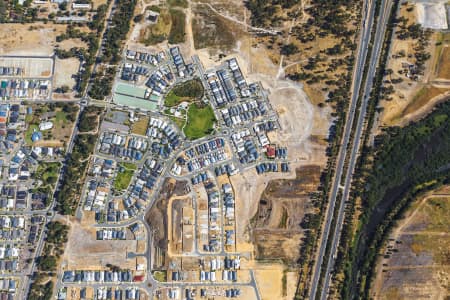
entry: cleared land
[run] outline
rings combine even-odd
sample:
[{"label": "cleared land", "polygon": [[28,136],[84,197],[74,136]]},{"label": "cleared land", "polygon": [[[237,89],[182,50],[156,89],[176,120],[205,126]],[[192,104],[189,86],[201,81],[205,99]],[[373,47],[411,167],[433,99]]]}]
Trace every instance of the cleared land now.
[{"label": "cleared land", "polygon": [[132,126],[131,132],[134,134],[141,135],[145,136],[146,134],[149,122],[149,117],[145,116],[141,116],[138,121],[134,122]]},{"label": "cleared land", "polygon": [[185,31],[186,15],[179,7],[173,8],[157,7],[156,10],[159,10],[159,15],[155,24],[150,24],[146,20],[144,24],[139,24],[137,28],[139,31],[137,41],[147,46],[161,43],[167,40],[171,44],[177,44],[185,42]]},{"label": "cleared land", "polygon": [[155,203],[145,217],[146,222],[155,230],[153,234],[153,245],[154,249],[152,251],[154,254],[153,260],[155,268],[167,268],[168,266],[167,254],[168,248],[168,232],[169,228],[168,219],[168,213],[169,199],[173,196],[181,196],[185,194],[186,188],[186,183],[172,179],[166,179],[163,184],[161,190]]},{"label": "cleared land", "polygon": [[257,250],[256,255],[258,259],[280,259],[294,265],[299,258],[299,252],[303,231],[299,224],[301,223],[306,213],[312,212],[309,202],[309,194],[317,189],[319,183],[320,171],[320,167],[316,166],[307,166],[297,169],[295,179],[283,179],[273,180],[269,182],[259,201],[258,210],[256,214],[251,221],[252,235]]},{"label": "cleared land", "polygon": [[25,57],[21,58],[0,58],[0,67],[9,67],[20,68],[24,71],[18,77],[33,78],[48,78],[52,75],[53,61],[51,58],[34,58]]},{"label": "cleared land", "polygon": [[78,72],[80,61],[76,58],[61,59],[55,58],[55,63],[54,86],[55,88],[59,88],[63,86],[67,86],[71,89],[75,88],[76,81],[74,75]]},{"label": "cleared land", "polygon": [[[397,25],[391,47],[391,51],[387,66],[391,73],[385,77],[385,88],[391,89],[390,93],[385,93],[385,98],[381,103],[383,110],[380,119],[382,125],[403,125],[420,117],[434,107],[441,99],[440,95],[444,95],[450,88],[450,84],[445,80],[448,72],[449,58],[444,56],[450,54],[447,50],[449,43],[448,33],[425,33],[426,45],[420,42],[421,38],[416,37],[417,32],[422,32],[422,28],[418,31],[414,29],[418,21],[416,13],[417,8],[414,3],[409,3],[400,6],[398,17],[401,21]],[[418,59],[422,54],[431,56],[423,64],[422,70],[417,74],[414,73]]]},{"label": "cleared land", "polygon": [[35,25],[25,24],[2,24],[2,30],[0,33],[0,54],[5,55],[36,55],[49,56],[53,53],[53,49],[56,44],[56,36],[66,31],[67,25],[57,24],[50,24],[36,23]]},{"label": "cleared land", "polygon": [[417,8],[417,17],[418,23],[422,25],[424,28],[437,29],[444,29],[442,30],[448,29],[447,16],[445,3],[448,2],[444,0],[440,2],[434,3],[425,3],[419,2],[416,4]]},{"label": "cleared land", "polygon": [[450,221],[448,217],[450,213],[450,201],[449,188],[446,192],[441,190],[434,195],[428,196],[418,200],[407,213],[405,218],[400,222],[398,227],[394,230],[384,251],[384,258],[378,262],[376,279],[371,293],[375,299],[447,299],[450,295],[447,283],[450,278],[450,261],[449,257],[450,241]]},{"label": "cleared land", "polygon": [[77,270],[82,269],[87,270],[106,269],[106,264],[117,265],[125,269],[136,269],[136,259],[127,259],[127,253],[136,251],[137,240],[114,240],[108,241],[100,240],[96,240],[96,227],[94,227],[94,217],[93,213],[85,213],[81,222],[73,218],[70,222],[71,224],[69,233],[67,246],[65,250],[63,265],[67,269],[73,269]]},{"label": "cleared land", "polygon": [[440,54],[440,59],[437,66],[437,78],[440,78],[449,80],[450,78],[450,48],[447,44],[443,49],[441,55]]},{"label": "cleared land", "polygon": [[82,48],[87,49],[88,47],[88,45],[83,41],[79,38],[75,38],[71,39],[66,39],[60,42],[59,41],[58,47],[59,49],[68,51],[72,48]]},{"label": "cleared land", "polygon": [[215,13],[207,6],[199,4],[195,6],[194,15],[192,19],[192,28],[194,45],[196,49],[201,49],[206,48],[210,50],[217,49],[222,52],[231,50],[234,46],[236,42],[236,33],[239,32],[236,25]]},{"label": "cleared land", "polygon": [[412,113],[416,111],[425,105],[432,99],[444,93],[448,89],[437,88],[433,86],[429,86],[431,87],[424,87],[415,95],[411,101],[405,108],[402,113],[402,115],[407,115]]},{"label": "cleared land", "polygon": [[151,24],[144,26],[140,29],[139,36],[139,42],[140,42],[146,45],[151,45],[155,44],[160,43],[167,39],[171,30],[172,24],[172,19],[168,9],[162,8],[164,9],[160,9],[159,15],[156,24]]},{"label": "cleared land", "polygon": [[106,4],[107,2],[107,0],[92,0],[93,6],[94,10],[95,9],[99,6],[103,4]]}]

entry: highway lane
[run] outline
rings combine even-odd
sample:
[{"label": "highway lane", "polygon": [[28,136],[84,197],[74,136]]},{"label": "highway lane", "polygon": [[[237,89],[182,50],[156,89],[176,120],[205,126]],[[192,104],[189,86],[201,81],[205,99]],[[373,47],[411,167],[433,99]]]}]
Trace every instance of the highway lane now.
[{"label": "highway lane", "polygon": [[[321,292],[321,299],[326,299],[328,292],[332,272],[335,262],[335,257],[343,224],[344,216],[345,203],[348,199],[354,170],[363,132],[365,116],[373,81],[375,75],[381,49],[390,11],[392,4],[390,0],[382,0],[380,14],[375,35],[372,53],[366,79],[363,88],[363,96],[360,111],[357,122],[354,142],[351,146],[351,150],[349,160],[349,164],[345,176],[345,180],[343,188],[343,197],[339,208],[336,225],[332,238],[331,250],[329,254],[329,258],[324,276],[324,283]],[[359,94],[359,90],[358,93],[355,93],[351,96],[356,100]],[[345,157],[341,158],[341,165],[343,165]],[[328,221],[331,225],[332,216],[330,216]],[[334,187],[333,192],[337,192],[338,187]],[[362,72],[359,77],[359,82],[362,75]],[[342,169],[339,175],[342,176]],[[336,193],[333,199],[335,202]],[[326,244],[322,246],[326,248]],[[341,181],[339,176],[338,181]]]},{"label": "highway lane", "polygon": [[363,16],[361,23],[362,32],[360,36],[358,51],[353,77],[352,95],[349,109],[348,118],[345,125],[343,141],[337,159],[337,166],[329,201],[329,205],[326,216],[326,221],[321,238],[319,249],[319,253],[316,262],[311,285],[310,298],[311,300],[315,299],[321,271],[321,268],[325,252],[331,226],[336,199],[341,183],[341,179],[344,166],[344,162],[346,155],[350,138],[357,102],[363,74],[362,71],[367,57],[368,45],[370,41],[371,31],[373,24],[375,11],[375,7],[371,1],[366,1],[364,9]]},{"label": "highway lane", "polygon": [[378,24],[382,26],[377,26],[379,29],[376,33],[374,41],[374,50],[369,67],[368,74],[363,90],[364,94],[356,130],[354,144],[353,142],[349,164],[346,175],[346,179],[344,188],[343,197],[340,206],[334,234],[332,242],[332,248],[330,252],[330,258],[327,265],[326,274],[321,295],[321,299],[326,299],[329,287],[331,277],[330,275],[334,267],[335,261],[335,255],[338,245],[344,219],[345,202],[348,200],[350,191],[352,178],[361,141],[365,116],[373,81],[378,63],[386,27],[392,3],[388,0],[384,0],[381,5],[382,11]]}]

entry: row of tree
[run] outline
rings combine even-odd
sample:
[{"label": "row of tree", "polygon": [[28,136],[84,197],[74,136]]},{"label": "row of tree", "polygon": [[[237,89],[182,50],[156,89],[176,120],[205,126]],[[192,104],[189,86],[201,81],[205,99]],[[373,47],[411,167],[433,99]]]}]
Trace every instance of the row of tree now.
[{"label": "row of tree", "polygon": [[[84,179],[86,173],[90,155],[92,155],[99,134],[80,134],[75,137],[73,149],[66,161],[64,168],[64,174],[61,183],[61,188],[56,194],[56,210],[63,215],[73,215],[81,197],[80,192],[84,183]],[[96,117],[102,114],[103,108],[96,107],[92,106],[85,109],[80,116],[80,121],[79,128],[81,132],[98,128],[100,118]]]},{"label": "row of tree", "polygon": [[33,276],[28,295],[27,294],[27,299],[36,300],[48,300],[52,299],[53,289],[54,285],[52,279],[56,274],[58,261],[64,252],[65,245],[68,239],[69,226],[57,221],[52,221],[47,224],[45,230],[46,237],[45,238],[45,242],[42,254],[36,258],[37,272]]},{"label": "row of tree", "polygon": [[[113,14],[110,26],[106,30],[103,37],[104,42],[103,43],[102,55],[99,62],[111,65],[115,65],[121,61],[122,50],[124,41],[130,29],[130,24],[134,14],[134,10],[137,2],[136,0],[121,0],[116,3],[115,11]],[[92,86],[88,93],[91,98],[102,100],[111,94],[112,85],[116,71],[116,67],[107,67],[92,75]]]}]

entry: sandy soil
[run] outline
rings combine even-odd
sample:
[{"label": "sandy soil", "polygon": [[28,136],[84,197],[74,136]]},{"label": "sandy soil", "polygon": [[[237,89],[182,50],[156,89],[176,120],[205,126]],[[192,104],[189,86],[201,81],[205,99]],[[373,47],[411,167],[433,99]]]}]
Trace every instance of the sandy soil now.
[{"label": "sandy soil", "polygon": [[69,50],[76,47],[79,48],[83,48],[87,49],[87,44],[80,39],[78,38],[74,38],[76,39],[67,39],[59,43],[58,45],[60,49],[68,51]]},{"label": "sandy soil", "polygon": [[[252,251],[254,247],[250,244],[247,244],[250,238],[248,229],[249,221],[257,212],[259,202],[262,194],[271,180],[280,179],[294,179],[296,175],[292,170],[290,173],[268,173],[260,175],[256,175],[256,170],[252,168],[240,174],[231,177],[230,180],[234,188],[236,199],[236,220],[241,220],[236,223],[236,238],[238,251]],[[291,164],[293,170],[294,168],[312,163],[323,164],[323,160],[310,160],[302,162],[300,161]]]},{"label": "sandy soil", "polygon": [[169,201],[167,213],[168,220],[167,224],[168,228],[167,228],[169,244],[168,249],[168,253],[170,257],[182,254],[182,241],[183,237],[182,222],[182,208],[190,206],[190,197],[171,197]]},{"label": "sandy soil", "polygon": [[106,264],[118,265],[122,268],[135,269],[136,265],[136,259],[126,259],[127,252],[132,252],[136,251],[136,241],[132,240],[118,241],[100,241],[96,240],[96,231],[93,225],[93,219],[85,215],[81,222],[75,219],[70,220],[70,228],[67,245],[65,250],[64,259],[68,269],[86,269],[91,270],[105,268]]},{"label": "sandy soil", "polygon": [[38,147],[63,147],[64,145],[64,143],[60,141],[56,140],[51,140],[47,141],[38,141],[33,144],[34,145]]},{"label": "sandy soil", "polygon": [[445,45],[441,51],[438,63],[437,62],[436,73],[436,77],[439,79],[450,80],[450,47],[449,45]]},{"label": "sandy soil", "polygon": [[296,272],[286,272],[286,280],[287,284],[286,289],[286,295],[285,299],[294,299],[297,287],[298,275],[298,273]]},{"label": "sandy soil", "polygon": [[3,24],[0,34],[0,54],[5,55],[35,55],[48,56],[52,55],[54,47],[56,43],[56,36],[66,31],[66,25],[60,24],[46,24],[38,23],[34,25],[26,24]]},{"label": "sandy soil", "polygon": [[99,6],[103,4],[106,4],[107,2],[107,0],[94,0],[92,1],[93,3],[93,8],[95,9]]},{"label": "sandy soil", "polygon": [[[391,47],[388,63],[388,68],[393,70],[393,74],[385,78],[389,80],[402,79],[404,80],[400,83],[393,84],[395,92],[389,96],[393,99],[387,101],[385,100],[381,101],[381,105],[384,109],[380,117],[381,125],[403,125],[420,117],[440,101],[442,101],[438,94],[431,93],[429,99],[423,99],[418,103],[413,103],[419,93],[422,89],[445,88],[450,88],[447,83],[437,78],[440,63],[439,59],[441,51],[440,46],[437,48],[436,43],[439,38],[439,33],[433,33],[430,38],[429,45],[426,51],[433,55],[430,59],[426,61],[425,66],[424,76],[419,76],[417,81],[412,80],[403,75],[399,74],[399,70],[404,70],[406,65],[414,62],[414,47],[417,41],[412,39],[401,40],[394,37]],[[408,8],[414,8],[414,5],[401,6],[399,15],[408,19],[408,24],[412,24],[419,21],[420,16],[415,14],[414,10],[408,12]],[[397,55],[404,52],[404,57],[395,58],[393,55]],[[445,47],[447,42],[444,39],[442,47]],[[411,109],[413,105],[415,110]],[[441,91],[445,93],[445,89]]]},{"label": "sandy soil", "polygon": [[55,58],[55,73],[53,85],[56,88],[66,85],[71,89],[75,86],[76,82],[72,76],[78,72],[79,66],[79,60],[76,58],[61,59]]},{"label": "sandy soil", "polygon": [[[444,299],[449,296],[448,285],[450,278],[448,266],[443,265],[442,259],[446,260],[446,254],[449,241],[448,224],[446,217],[448,207],[441,204],[430,205],[430,201],[449,201],[448,188],[430,194],[415,202],[404,218],[390,235],[390,241],[385,250],[385,254],[391,249],[396,249],[396,251],[378,261],[377,267],[376,278],[372,287],[372,296],[376,299]],[[434,237],[439,236],[438,240]]]},{"label": "sandy soil", "polygon": [[445,4],[449,1],[444,0],[442,1],[435,1],[435,3],[426,3],[420,2],[416,4],[417,17],[418,23],[422,25],[424,28],[437,29],[448,29],[447,17]]},{"label": "sandy soil", "polygon": [[52,74],[53,60],[50,58],[29,58],[26,57],[22,58],[0,58],[0,66],[5,67],[12,67],[24,69],[21,77],[30,78],[49,78]]},{"label": "sandy soil", "polygon": [[439,103],[450,100],[450,90],[447,90],[447,91],[437,96],[430,99],[429,100],[426,104],[422,106],[418,109],[411,113],[410,113],[403,117],[399,125],[405,125],[415,120],[417,120],[421,118],[427,114],[434,107]]},{"label": "sandy soil", "polygon": [[278,264],[274,264],[266,265],[257,264],[255,267],[255,277],[260,294],[262,300],[285,299],[282,294],[282,285],[283,269],[282,265]]}]

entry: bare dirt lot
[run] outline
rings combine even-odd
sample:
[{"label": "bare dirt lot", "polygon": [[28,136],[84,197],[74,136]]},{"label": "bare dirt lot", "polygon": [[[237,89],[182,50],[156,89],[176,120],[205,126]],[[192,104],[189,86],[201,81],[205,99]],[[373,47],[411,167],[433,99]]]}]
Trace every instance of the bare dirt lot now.
[{"label": "bare dirt lot", "polygon": [[282,280],[283,274],[283,266],[280,264],[272,264],[268,265],[264,264],[257,264],[256,266],[255,277],[259,291],[261,295],[262,300],[280,299],[284,299],[283,294]]},{"label": "bare dirt lot", "polygon": [[127,253],[136,251],[136,240],[114,240],[110,241],[96,240],[96,232],[93,226],[93,217],[85,216],[81,222],[75,219],[70,220],[71,226],[68,238],[68,241],[64,256],[64,260],[68,269],[85,269],[90,270],[106,268],[107,264],[117,265],[121,267],[134,270],[136,267],[136,259],[127,259]]},{"label": "bare dirt lot", "polygon": [[78,72],[79,66],[80,61],[76,58],[61,59],[55,58],[55,74],[53,83],[55,88],[57,88],[66,85],[71,89],[76,85],[76,80],[72,77]]},{"label": "bare dirt lot", "polygon": [[9,67],[20,68],[23,70],[19,77],[30,78],[48,78],[52,75],[53,61],[51,58],[32,58],[25,57],[21,58],[0,58],[0,66],[5,67]]},{"label": "bare dirt lot", "polygon": [[291,264],[295,264],[299,257],[299,252],[303,231],[300,225],[306,213],[311,211],[309,204],[309,194],[317,189],[319,182],[321,170],[319,166],[310,165],[302,167],[297,170],[295,179],[283,179],[270,181],[262,195],[258,205],[258,210],[251,222],[252,236],[256,245],[257,259],[280,259]]},{"label": "bare dirt lot", "polygon": [[450,46],[446,45],[442,50],[438,64],[437,69],[437,78],[442,79],[450,80]]},{"label": "bare dirt lot", "polygon": [[[441,96],[450,90],[450,83],[447,78],[449,60],[446,54],[450,53],[447,49],[449,44],[449,38],[448,33],[433,32],[429,34],[428,41],[428,46],[425,47],[425,53],[430,54],[430,58],[425,62],[423,71],[417,77],[409,76],[409,68],[414,69],[419,46],[417,39],[411,38],[400,38],[399,32],[404,33],[398,25],[391,47],[388,63],[388,69],[392,70],[392,75],[386,76],[386,80],[392,83],[393,91],[385,100],[381,101],[381,105],[384,109],[381,115],[381,125],[403,125],[420,117],[431,109],[440,101],[442,101]],[[416,6],[412,3],[407,4],[400,7],[398,18],[404,18],[407,25],[417,24],[417,16],[415,13]]]},{"label": "bare dirt lot", "polygon": [[33,25],[27,24],[3,24],[0,34],[0,54],[5,55],[31,55],[50,56],[53,52],[54,47],[56,43],[56,36],[66,31],[66,25],[60,24],[49,24],[37,23]]},{"label": "bare dirt lot", "polygon": [[170,230],[168,222],[168,210],[169,200],[173,195],[180,196],[185,195],[185,183],[173,180],[174,179],[167,179],[163,184],[159,197],[146,216],[146,220],[149,225],[154,231],[153,237],[154,241],[154,246],[160,258],[155,259],[155,262],[161,262],[161,264],[155,267],[163,267],[166,263],[165,259],[160,259],[165,257],[168,250],[168,230]]},{"label": "bare dirt lot", "polygon": [[103,4],[106,4],[107,2],[107,0],[94,0],[92,1],[93,3],[93,8],[95,9],[99,6]]},{"label": "bare dirt lot", "polygon": [[79,38],[76,38],[72,39],[66,39],[61,42],[59,42],[58,47],[60,49],[68,51],[72,48],[83,48],[87,49],[87,44]]},{"label": "bare dirt lot", "polygon": [[432,1],[435,3],[429,3],[419,2],[416,4],[417,10],[417,17],[418,21],[424,28],[437,29],[444,29],[442,30],[448,29],[447,16],[445,4],[447,1]]},{"label": "bare dirt lot", "polygon": [[222,17],[216,13],[206,4],[199,3],[194,6],[194,15],[192,19],[192,30],[195,49],[209,48],[209,51],[214,50],[222,52],[227,52],[233,48],[239,35],[241,34],[239,26],[235,23]]},{"label": "bare dirt lot", "polygon": [[377,276],[372,289],[372,294],[375,299],[448,299],[450,292],[448,288],[448,283],[450,279],[450,261],[449,257],[450,241],[450,225],[448,217],[450,213],[450,194],[444,190],[440,190],[433,195],[429,195],[417,200],[391,235],[387,246],[384,252],[384,257],[378,262],[377,271]]}]

